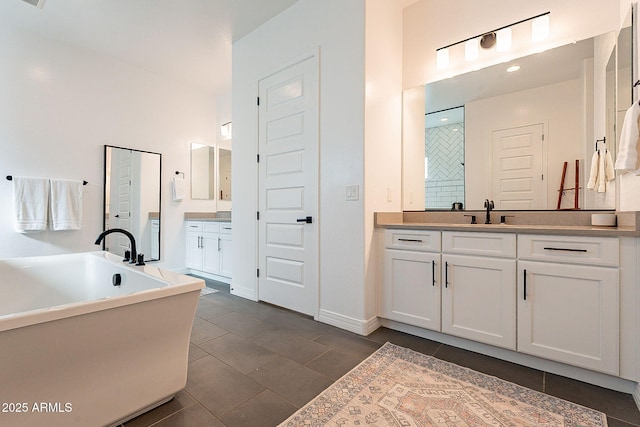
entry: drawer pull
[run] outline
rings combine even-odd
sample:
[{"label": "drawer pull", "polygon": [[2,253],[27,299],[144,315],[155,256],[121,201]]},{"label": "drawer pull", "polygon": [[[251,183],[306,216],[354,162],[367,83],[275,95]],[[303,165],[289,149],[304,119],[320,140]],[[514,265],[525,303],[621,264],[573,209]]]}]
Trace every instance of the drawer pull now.
[{"label": "drawer pull", "polygon": [[565,248],[545,247],[542,249],[546,250],[555,251],[559,251],[578,252],[585,252],[583,253],[589,252],[585,249],[581,249]]},{"label": "drawer pull", "polygon": [[416,242],[421,243],[424,241],[420,239],[414,239],[398,238],[398,241],[407,242]]},{"label": "drawer pull", "polygon": [[527,298],[527,273],[526,269],[524,269],[523,280],[523,285],[524,283],[523,289],[524,299],[526,302]]},{"label": "drawer pull", "polygon": [[435,265],[435,260],[432,260],[432,286],[436,287],[436,282]]},{"label": "drawer pull", "polygon": [[224,230],[231,230],[231,227],[223,227]]}]

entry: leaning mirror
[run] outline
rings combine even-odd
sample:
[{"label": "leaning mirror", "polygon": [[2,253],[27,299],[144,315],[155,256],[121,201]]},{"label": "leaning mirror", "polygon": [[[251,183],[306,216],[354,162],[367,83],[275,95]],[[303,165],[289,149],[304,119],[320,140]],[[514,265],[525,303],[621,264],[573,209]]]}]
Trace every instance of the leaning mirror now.
[{"label": "leaning mirror", "polygon": [[[104,154],[104,206],[103,229],[121,228],[130,232],[135,238],[137,252],[144,254],[145,260],[155,261],[160,259],[160,216],[161,154],[126,148],[105,145]],[[123,256],[125,250],[130,250],[130,243],[127,237],[119,233],[113,233],[106,236],[103,248],[112,253]]]},{"label": "leaning mirror", "polygon": [[[595,140],[604,136],[604,103],[608,61],[615,43],[615,34],[609,33],[585,40],[406,90],[403,101],[403,210],[449,209],[462,206],[466,209],[482,209],[486,198],[495,200],[497,210],[533,210],[556,209],[564,162],[568,163],[564,187],[576,187],[575,164],[579,162],[578,179],[580,208],[594,208],[586,204],[584,191]],[[561,209],[574,208],[574,189],[568,188],[561,201]]]},{"label": "leaning mirror", "polygon": [[196,143],[191,143],[191,199],[211,200],[215,198],[214,176],[215,164],[215,147]]}]

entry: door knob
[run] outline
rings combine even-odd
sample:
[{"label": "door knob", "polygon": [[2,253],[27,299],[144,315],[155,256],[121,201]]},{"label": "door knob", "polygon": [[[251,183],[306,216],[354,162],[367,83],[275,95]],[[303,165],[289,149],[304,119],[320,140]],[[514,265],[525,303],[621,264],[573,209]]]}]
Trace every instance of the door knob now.
[{"label": "door knob", "polygon": [[310,216],[305,217],[307,218],[298,218],[297,221],[298,222],[312,223],[313,221],[312,217]]},{"label": "door knob", "polygon": [[113,217],[118,218],[121,216],[118,214],[117,214]]}]

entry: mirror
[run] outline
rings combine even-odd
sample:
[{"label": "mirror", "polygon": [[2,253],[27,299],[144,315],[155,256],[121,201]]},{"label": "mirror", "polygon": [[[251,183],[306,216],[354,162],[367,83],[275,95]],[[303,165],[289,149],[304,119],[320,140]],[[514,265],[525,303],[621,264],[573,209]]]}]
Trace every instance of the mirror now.
[{"label": "mirror", "polygon": [[[114,228],[122,228],[132,233],[135,238],[138,253],[144,254],[147,261],[156,261],[160,259],[160,216],[161,154],[126,148],[105,145],[104,158],[104,213],[103,230]],[[130,243],[127,237],[118,233],[112,233],[107,236],[103,245],[103,249],[123,257],[125,250],[130,250]]]},{"label": "mirror", "polygon": [[215,198],[214,174],[215,172],[215,147],[195,143],[191,143],[191,198],[195,199],[210,200]]},{"label": "mirror", "polygon": [[227,201],[231,201],[231,150],[219,148],[218,153],[218,171],[219,193],[219,200]]},{"label": "mirror", "polygon": [[[561,208],[572,208],[574,203],[575,162],[580,159],[579,190],[580,208],[588,208],[584,191],[597,131],[599,140],[604,134],[604,111],[601,118],[593,116],[599,111],[593,107],[596,102],[605,103],[604,92],[607,62],[615,44],[615,34],[608,33],[603,35],[425,85],[405,91],[403,102],[403,210],[421,210],[435,208],[429,201],[429,189],[425,180],[425,161],[430,155],[427,149],[432,143],[425,139],[430,132],[426,122],[431,118],[442,119],[453,112],[455,107],[464,107],[464,118],[460,126],[464,133],[464,165],[462,174],[464,181],[464,200],[454,200],[463,203],[465,209],[483,209],[484,199],[495,200],[497,210],[527,210],[556,209],[564,161],[568,163],[565,181],[565,192],[561,201]],[[520,67],[517,71],[507,73],[507,68],[516,65]],[[438,208],[452,209],[449,201]]]}]

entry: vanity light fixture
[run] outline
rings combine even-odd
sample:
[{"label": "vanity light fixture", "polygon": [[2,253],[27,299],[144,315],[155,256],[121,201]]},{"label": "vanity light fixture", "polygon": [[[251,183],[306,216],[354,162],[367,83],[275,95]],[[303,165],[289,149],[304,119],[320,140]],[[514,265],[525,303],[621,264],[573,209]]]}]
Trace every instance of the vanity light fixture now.
[{"label": "vanity light fixture", "polygon": [[520,70],[521,67],[518,65],[513,65],[509,67],[508,67],[506,71],[510,73],[513,72]]},{"label": "vanity light fixture", "polygon": [[541,14],[528,18],[519,21],[482,34],[471,37],[448,45],[440,48],[436,49],[436,63],[438,69],[448,68],[449,64],[450,48],[463,43],[465,44],[465,60],[470,61],[479,57],[479,47],[486,49],[492,49],[495,45],[497,51],[502,52],[509,50],[512,44],[513,27],[526,22],[531,21],[532,42],[540,41],[549,36],[549,22],[550,12],[546,12]]},{"label": "vanity light fixture", "polygon": [[221,124],[220,132],[223,139],[231,139],[232,137],[232,122],[228,122],[222,125]]}]

